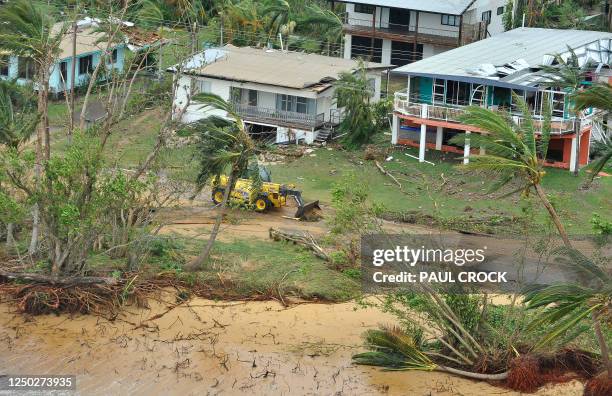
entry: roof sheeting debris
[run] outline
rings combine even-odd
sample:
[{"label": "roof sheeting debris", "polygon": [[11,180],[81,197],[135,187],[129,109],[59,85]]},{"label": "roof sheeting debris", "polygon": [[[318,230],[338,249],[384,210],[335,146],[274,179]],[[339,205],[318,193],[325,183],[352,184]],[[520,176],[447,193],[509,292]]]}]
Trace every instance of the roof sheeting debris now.
[{"label": "roof sheeting debris", "polygon": [[[357,69],[359,65],[358,61],[312,54],[246,47],[236,47],[231,44],[220,48],[211,48],[188,59],[182,66],[183,72],[203,76],[228,80],[250,82],[268,85],[299,89],[314,87],[322,83],[328,83],[338,79],[342,72],[353,71]],[[366,68],[370,69],[385,68],[390,67],[377,63],[366,63]],[[174,67],[167,70],[176,71]]]},{"label": "roof sheeting debris", "polygon": [[539,70],[541,65],[552,65],[556,53],[566,60],[571,55],[567,47],[575,51],[581,65],[589,63],[610,65],[612,60],[612,33],[595,31],[546,29],[540,28],[518,28],[471,44],[456,48],[428,58],[394,69],[391,73],[415,76],[436,77],[468,82],[480,83],[511,88],[532,87],[546,77]]}]

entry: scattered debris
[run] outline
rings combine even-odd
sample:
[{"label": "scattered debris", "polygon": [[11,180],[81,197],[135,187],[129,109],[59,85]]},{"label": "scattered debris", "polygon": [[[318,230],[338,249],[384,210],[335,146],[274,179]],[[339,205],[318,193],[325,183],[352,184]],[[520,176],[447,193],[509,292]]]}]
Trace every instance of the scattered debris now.
[{"label": "scattered debris", "polygon": [[314,238],[311,234],[307,232],[291,231],[283,231],[273,228],[269,228],[269,234],[270,238],[276,241],[289,241],[294,243],[305,247],[312,251],[316,256],[324,260],[329,261],[329,256],[325,252],[318,244]]}]

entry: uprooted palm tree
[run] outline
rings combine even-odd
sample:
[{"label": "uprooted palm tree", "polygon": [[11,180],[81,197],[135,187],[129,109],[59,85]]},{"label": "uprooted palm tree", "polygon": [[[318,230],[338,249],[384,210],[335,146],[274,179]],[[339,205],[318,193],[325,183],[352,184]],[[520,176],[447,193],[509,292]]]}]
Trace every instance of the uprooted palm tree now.
[{"label": "uprooted palm tree", "polygon": [[525,294],[525,302],[529,309],[544,308],[543,312],[529,325],[533,329],[547,325],[552,327],[535,346],[537,348],[546,346],[576,327],[585,319],[590,316],[600,349],[603,362],[609,378],[612,378],[612,365],[605,336],[601,328],[601,323],[608,327],[612,320],[612,279],[608,273],[583,254],[576,250],[561,247],[557,252],[582,281],[582,284],[574,283],[568,284],[538,285],[529,287]]},{"label": "uprooted palm tree", "polygon": [[[56,10],[52,7],[42,3],[25,0],[18,0],[0,8],[0,49],[20,57],[19,62],[32,61],[36,67],[36,76],[35,80],[38,92],[38,112],[41,118],[37,131],[35,175],[37,182],[41,179],[42,170],[45,162],[50,158],[50,138],[48,124],[48,103],[49,81],[51,69],[58,55],[61,41],[67,28],[67,23],[56,23]],[[38,207],[35,203],[33,211],[33,226],[29,253],[34,254],[38,247],[39,217]]]},{"label": "uprooted palm tree", "polygon": [[[390,370],[409,370],[442,371],[466,377],[483,380],[504,380],[509,372],[487,373],[467,371],[455,367],[477,368],[479,362],[493,355],[492,351],[499,351],[499,346],[478,325],[482,320],[485,311],[486,303],[479,297],[465,293],[453,294],[441,294],[422,283],[418,292],[421,301],[417,310],[412,307],[407,311],[395,307],[397,302],[401,305],[406,302],[400,294],[397,300],[389,300],[384,304],[388,311],[409,324],[408,329],[403,329],[396,327],[383,327],[379,329],[365,331],[365,345],[370,351],[354,355],[353,360],[358,364],[380,366]],[[472,307],[480,312],[471,315],[465,315],[466,307]],[[480,317],[476,322],[469,323],[474,316]]]},{"label": "uprooted palm tree", "polygon": [[186,267],[190,270],[197,270],[208,260],[214,243],[218,234],[227,206],[231,192],[238,177],[248,169],[249,161],[253,156],[255,147],[242,119],[235,111],[231,103],[214,94],[202,93],[194,96],[193,100],[198,103],[202,103],[205,108],[221,111],[227,113],[227,118],[213,115],[196,123],[193,127],[199,135],[200,139],[199,145],[200,169],[197,179],[198,190],[202,189],[212,178],[214,183],[219,182],[222,175],[229,167],[229,173],[220,208],[207,243],[202,252],[196,259]]},{"label": "uprooted palm tree", "polygon": [[[522,122],[518,124],[507,114],[476,106],[467,107],[465,114],[460,117],[462,122],[479,128],[484,133],[465,135],[458,135],[451,139],[451,143],[463,145],[468,138],[472,145],[486,148],[486,154],[479,155],[475,154],[470,156],[470,163],[464,166],[470,169],[488,172],[496,175],[500,179],[492,186],[492,192],[513,181],[517,182],[521,185],[511,193],[521,192],[526,195],[533,189],[547,210],[566,247],[571,248],[571,243],[565,228],[554,207],[549,200],[541,184],[546,173],[543,164],[548,148],[551,129],[551,113],[549,100],[544,97],[544,115],[537,128],[528,105],[520,96],[514,95],[514,99],[521,111]],[[540,134],[539,139],[536,135],[539,128]]]},{"label": "uprooted palm tree", "polygon": [[[574,108],[577,110],[584,110],[590,108],[595,108],[604,111],[608,113],[612,112],[612,87],[608,84],[597,84],[579,93],[574,96]],[[591,173],[588,179],[588,183],[591,183],[596,176],[601,172],[612,157],[612,143],[606,134],[604,134],[603,149],[601,156],[590,165]]]}]

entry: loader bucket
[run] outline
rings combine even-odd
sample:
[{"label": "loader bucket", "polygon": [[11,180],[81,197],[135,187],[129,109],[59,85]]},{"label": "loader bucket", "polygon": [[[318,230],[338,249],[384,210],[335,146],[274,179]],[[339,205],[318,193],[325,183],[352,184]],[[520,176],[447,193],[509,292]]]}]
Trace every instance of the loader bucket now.
[{"label": "loader bucket", "polygon": [[320,211],[319,200],[307,204],[299,206],[294,216],[295,218],[299,218],[301,220],[311,221],[312,220],[317,220],[320,216],[318,212]]}]

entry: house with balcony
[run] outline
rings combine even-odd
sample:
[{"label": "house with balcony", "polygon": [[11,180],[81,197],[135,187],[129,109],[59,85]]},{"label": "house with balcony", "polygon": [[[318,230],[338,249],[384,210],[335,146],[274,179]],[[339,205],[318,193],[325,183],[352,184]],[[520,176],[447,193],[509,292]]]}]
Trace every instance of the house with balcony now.
[{"label": "house with balcony", "polygon": [[401,66],[442,52],[447,50],[503,32],[503,16],[506,11],[507,0],[439,0],[434,1],[412,0],[374,0],[342,1],[345,5],[344,26],[344,59],[362,58],[377,62]]},{"label": "house with balcony", "polygon": [[[304,142],[309,144],[327,134],[332,127],[340,122],[343,109],[338,109],[334,97],[335,88],[334,84],[344,72],[353,73],[360,67],[357,61],[306,53],[226,45],[219,48],[211,48],[195,55],[180,65],[176,65],[168,69],[178,80],[174,102],[174,118],[181,117],[181,122],[190,123],[213,115],[226,116],[225,113],[206,108],[191,99],[197,92],[213,93],[232,103],[235,109],[249,127],[249,132],[256,138],[261,138],[275,143]],[[366,63],[365,67],[371,88],[372,102],[380,99],[381,77],[382,71],[389,68],[377,63]]]},{"label": "house with balcony", "polygon": [[[91,20],[84,20],[77,26],[77,33],[74,83],[75,87],[86,86],[89,82],[90,77],[99,62],[107,44],[104,40],[104,33],[97,31]],[[72,86],[73,38],[72,30],[68,30],[64,35],[60,44],[60,50],[49,76],[49,92],[56,95],[70,90]],[[20,57],[7,53],[0,53],[0,79],[8,79],[15,80],[20,84],[32,83],[35,79],[35,63],[27,57]],[[126,47],[125,43],[118,43],[110,47],[111,53],[107,60],[107,70],[123,70]],[[60,29],[60,23],[55,28]]]},{"label": "house with balcony", "polygon": [[[609,80],[612,57],[612,33],[593,31],[519,28],[392,70],[393,74],[406,77],[406,89],[395,93],[392,138],[392,144],[419,147],[419,161],[425,161],[427,149],[458,153],[463,156],[464,163],[469,162],[470,153],[483,152],[487,148],[471,147],[469,143],[469,133],[487,133],[462,123],[460,117],[468,106],[482,106],[508,115],[518,124],[524,121],[513,97],[513,93],[523,98],[529,106],[537,130],[542,125],[544,101],[548,100],[552,114],[551,135],[546,165],[574,170],[588,162],[593,123],[600,115],[591,109],[577,114],[572,109],[571,92],[556,86],[552,79],[540,66],[556,64],[556,53],[567,59],[571,54],[568,47],[577,55],[580,65],[592,66],[591,71],[582,84],[587,85],[596,80]],[[466,133],[465,147],[452,146],[448,140],[458,133]]]}]

